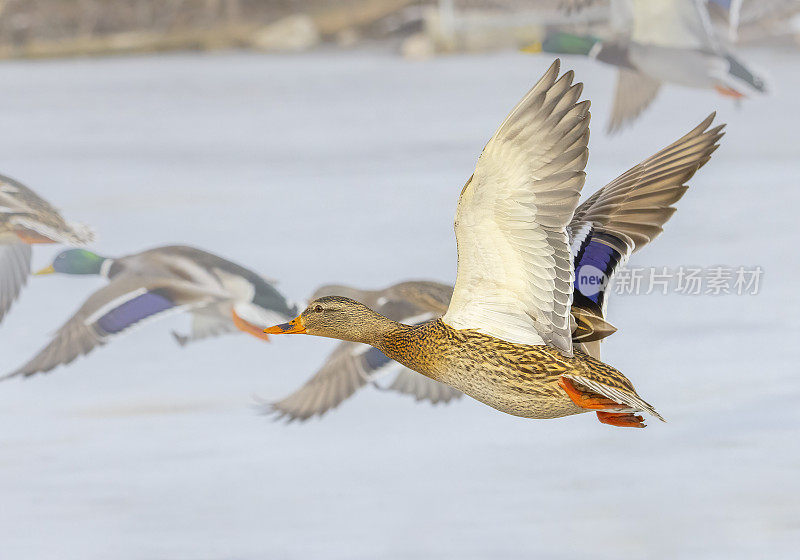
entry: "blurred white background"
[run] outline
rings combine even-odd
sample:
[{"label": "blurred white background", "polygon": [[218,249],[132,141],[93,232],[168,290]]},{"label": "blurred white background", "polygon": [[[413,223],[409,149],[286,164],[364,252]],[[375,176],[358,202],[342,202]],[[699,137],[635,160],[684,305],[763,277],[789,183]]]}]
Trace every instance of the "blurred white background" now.
[{"label": "blurred white background", "polygon": [[[669,422],[638,430],[612,429],[586,414],[550,422],[510,417],[469,399],[436,409],[393,394],[366,390],[320,420],[286,426],[257,414],[255,395],[272,400],[293,390],[315,370],[335,342],[315,337],[277,337],[269,345],[242,334],[178,348],[168,331],[187,327],[182,316],[152,324],[49,374],[0,384],[0,557],[29,559],[482,558],[789,558],[800,541],[798,397],[800,386],[793,343],[800,330],[795,289],[798,149],[795,93],[800,86],[800,59],[793,50],[745,49],[747,59],[771,78],[771,94],[736,105],[711,93],[668,86],[635,126],[612,138],[602,132],[611,102],[614,71],[582,57],[564,57],[563,68],[574,68],[594,111],[586,194],[687,132],[715,108],[728,130],[712,160],[696,176],[664,234],[630,264],[662,266],[761,265],[765,273],[757,296],[610,296],[610,321],[620,329],[604,346],[604,358],[629,376]],[[454,281],[456,260],[452,223],[457,196],[486,140],[509,110],[553,60],[505,51],[408,61],[382,50],[346,52],[324,49],[303,56],[232,52],[50,61],[13,61],[0,63],[0,170],[30,186],[73,219],[93,224],[97,253],[117,256],[172,242],[201,246],[277,280],[286,296],[300,301],[321,283],[338,282],[377,288],[410,277]],[[28,359],[102,281],[95,277],[34,277],[0,328],[0,366],[7,372]],[[34,267],[46,265],[59,248],[35,247]]]}]

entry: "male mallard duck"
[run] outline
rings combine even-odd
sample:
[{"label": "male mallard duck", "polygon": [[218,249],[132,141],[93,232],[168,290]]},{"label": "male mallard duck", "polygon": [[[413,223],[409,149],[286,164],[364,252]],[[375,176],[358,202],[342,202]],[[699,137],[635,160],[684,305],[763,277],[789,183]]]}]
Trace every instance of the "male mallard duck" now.
[{"label": "male mallard duck", "polygon": [[[171,312],[186,311],[192,314],[192,333],[186,336],[173,334],[181,344],[199,339],[236,331],[235,319],[244,317],[252,324],[264,325],[295,315],[298,308],[289,306],[285,298],[267,281],[256,273],[211,253],[187,246],[165,246],[116,259],[103,257],[86,250],[72,249],[60,253],[52,264],[36,274],[63,273],[77,275],[99,275],[110,280],[109,284],[92,294],[76,313],[55,334],[53,340],[30,361],[6,377],[46,372],[61,364],[67,364],[145,320],[164,316]],[[267,337],[259,330],[254,334]]]},{"label": "male mallard duck", "polygon": [[10,178],[0,175],[0,322],[25,284],[30,270],[31,244],[48,243],[60,243],[78,245],[90,242],[94,235],[85,225],[67,223],[56,209],[25,186]]},{"label": "male mallard duck", "polygon": [[[550,32],[543,42],[528,46],[523,51],[586,55],[599,61],[618,67],[615,97],[608,132],[612,133],[631,123],[655,98],[663,81],[700,89],[714,89],[723,95],[739,99],[753,93],[763,93],[765,89],[764,81],[753,73],[721,44],[714,34],[705,2],[696,0],[611,0],[612,25],[616,28],[616,36],[605,40],[591,36],[579,36],[561,32]],[[575,8],[590,4],[592,0],[572,0]]]},{"label": "male mallard duck", "polygon": [[[451,386],[500,411],[527,418],[553,418],[595,410],[600,421],[617,426],[644,427],[641,410],[662,419],[655,409],[638,395],[631,382],[623,374],[573,345],[571,313],[575,276],[572,258],[582,264],[584,254],[605,268],[620,260],[618,250],[593,231],[611,224],[627,237],[629,251],[657,234],[667,212],[655,211],[652,227],[631,227],[624,216],[649,213],[647,202],[641,210],[626,209],[616,212],[607,203],[630,194],[630,183],[636,173],[646,175],[655,167],[671,168],[675,174],[690,177],[698,166],[696,151],[711,152],[721,130],[692,131],[693,140],[671,146],[605,194],[594,196],[587,213],[576,215],[588,154],[589,101],[578,102],[583,84],[572,84],[572,70],[559,77],[558,59],[510,113],[483,150],[474,173],[461,192],[455,223],[458,252],[457,282],[446,314],[440,319],[414,326],[396,322],[347,297],[329,296],[312,301],[297,319],[264,330],[267,334],[303,333],[368,344],[409,368]],[[568,227],[574,217],[585,224],[574,238],[579,241],[576,257],[570,249]],[[676,201],[684,190],[666,182],[663,199]],[[648,197],[658,199],[659,184],[652,184]],[[602,245],[608,248],[603,260]]]}]

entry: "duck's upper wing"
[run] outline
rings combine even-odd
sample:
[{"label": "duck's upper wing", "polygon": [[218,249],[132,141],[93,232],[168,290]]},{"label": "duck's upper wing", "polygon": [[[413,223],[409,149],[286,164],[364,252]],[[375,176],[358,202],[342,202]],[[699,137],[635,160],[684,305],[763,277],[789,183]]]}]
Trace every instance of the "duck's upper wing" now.
[{"label": "duck's upper wing", "polygon": [[69,364],[79,356],[87,354],[97,347],[104,344],[112,337],[123,333],[147,320],[159,318],[169,313],[206,305],[213,300],[213,296],[199,291],[191,284],[156,279],[148,280],[138,275],[124,274],[114,278],[111,283],[92,294],[76,313],[56,332],[50,343],[28,362],[3,378],[22,375],[27,377],[36,373],[49,371],[61,364]]},{"label": "duck's upper wing", "polygon": [[0,175],[0,222],[5,222],[8,229],[16,231],[21,235],[32,234],[57,242],[75,245],[85,244],[93,240],[94,235],[91,229],[82,224],[66,222],[57,209],[26,186],[8,177]]},{"label": "duck's upper wing", "polygon": [[573,72],[569,71],[558,79],[559,63],[558,59],[508,116],[483,150],[473,175],[462,191],[458,206],[455,227],[458,250],[458,273],[452,300],[443,321],[455,329],[472,329],[514,343],[539,345],[549,343],[571,353],[570,307],[572,298],[573,268],[566,227],[573,215],[584,182],[589,132],[589,101],[578,102],[583,84],[572,85]]},{"label": "duck's upper wing", "polygon": [[27,281],[30,269],[31,251],[30,245],[22,242],[13,234],[0,234],[0,322],[2,320],[23,287]]},{"label": "duck's upper wing", "polygon": [[616,88],[611,116],[607,129],[609,135],[617,132],[637,118],[654,100],[661,86],[661,82],[635,70],[620,68],[617,74]]},{"label": "duck's upper wing", "polygon": [[687,182],[710,158],[719,145],[719,140],[724,134],[722,124],[709,129],[715,117],[714,113],[681,138],[627,171],[596,192],[577,208],[568,228],[572,241],[584,242],[587,227],[614,235],[629,245],[630,252],[635,252],[654,239],[663,231],[663,226],[675,212],[674,204],[682,197],[688,188]]},{"label": "duck's upper wing", "polygon": [[389,318],[400,321],[407,321],[410,317],[407,313],[414,313],[415,309],[420,313],[432,314],[430,318],[437,318],[445,313],[452,297],[453,286],[432,281],[408,281],[394,285],[386,291],[391,296],[387,299],[401,301],[414,308],[406,311],[405,317],[402,313],[396,318],[392,316],[392,309],[381,306],[380,312]]},{"label": "duck's upper wing", "polygon": [[[618,268],[624,264],[632,252],[640,249],[657,237],[663,230],[663,226],[675,212],[675,205],[688,189],[687,182],[710,158],[723,134],[723,125],[709,128],[714,118],[713,114],[691,131],[675,142],[622,174],[597,192],[578,207],[568,229],[573,255],[576,278],[574,290],[572,312],[578,323],[591,326],[598,321],[592,318],[605,319],[606,313],[608,284]],[[596,345],[583,348],[592,356],[599,357]],[[583,283],[587,279],[602,274],[601,282]],[[610,333],[591,333],[592,336]]]}]

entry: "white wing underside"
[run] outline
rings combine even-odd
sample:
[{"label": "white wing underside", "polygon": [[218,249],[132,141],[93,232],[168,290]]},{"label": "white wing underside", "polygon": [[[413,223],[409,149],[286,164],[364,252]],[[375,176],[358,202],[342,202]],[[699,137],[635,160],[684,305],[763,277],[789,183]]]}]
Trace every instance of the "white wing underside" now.
[{"label": "white wing underside", "polygon": [[631,40],[639,44],[698,49],[716,49],[717,44],[705,0],[632,0]]},{"label": "white wing underside", "polygon": [[615,94],[611,117],[607,129],[609,133],[614,133],[637,118],[652,102],[655,98],[661,85],[660,81],[634,70],[620,68],[618,71]]},{"label": "white wing underside", "polygon": [[231,318],[231,311],[232,307],[229,302],[223,302],[191,310],[191,332],[187,335],[183,335],[175,331],[172,334],[181,346],[201,340],[205,339],[239,332]]},{"label": "white wing underside", "polygon": [[455,329],[471,329],[514,343],[534,345],[552,344],[571,354],[570,312],[573,277],[572,260],[565,227],[573,216],[585,178],[584,169],[588,155],[589,101],[577,103],[583,84],[572,85],[573,72],[566,72],[558,81],[559,64],[557,60],[503,122],[480,156],[473,176],[463,190],[459,201],[455,226],[458,249],[458,273],[452,300],[443,321]]}]

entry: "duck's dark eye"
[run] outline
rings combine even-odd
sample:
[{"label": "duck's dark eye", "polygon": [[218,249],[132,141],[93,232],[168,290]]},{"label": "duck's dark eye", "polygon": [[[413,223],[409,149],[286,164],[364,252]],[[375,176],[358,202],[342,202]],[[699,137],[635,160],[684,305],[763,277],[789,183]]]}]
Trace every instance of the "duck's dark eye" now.
[{"label": "duck's dark eye", "polygon": [[314,311],[318,313],[320,313],[323,311],[323,307],[321,305],[317,305],[314,307]]}]

